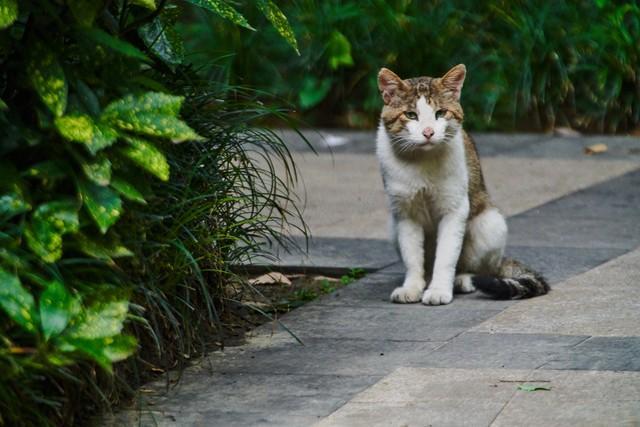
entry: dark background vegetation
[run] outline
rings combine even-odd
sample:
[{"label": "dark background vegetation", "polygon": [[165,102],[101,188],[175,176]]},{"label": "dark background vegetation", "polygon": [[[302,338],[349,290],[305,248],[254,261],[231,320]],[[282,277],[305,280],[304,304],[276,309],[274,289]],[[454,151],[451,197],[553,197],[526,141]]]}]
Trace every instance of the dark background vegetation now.
[{"label": "dark background vegetation", "polygon": [[240,303],[224,291],[232,284],[252,288],[234,273],[234,267],[265,253],[268,241],[291,245],[287,232],[293,227],[306,234],[291,192],[297,172],[286,146],[266,125],[340,126],[373,129],[380,106],[375,74],[384,65],[403,76],[438,75],[461,61],[469,70],[462,98],[469,130],[549,130],[560,125],[593,132],[633,132],[640,121],[639,45],[640,10],[636,4],[603,0],[559,1],[360,1],[92,0],[0,0],[0,425],[83,425],[87,417],[129,398],[137,386],[154,376],[185,365],[189,359],[224,343],[230,308]]},{"label": "dark background vegetation", "polygon": [[[474,130],[526,131],[547,131],[556,126],[566,126],[597,133],[627,132],[637,128],[640,119],[640,8],[636,2],[601,0],[558,1],[456,0],[411,1],[403,0],[299,0],[279,2],[283,10],[290,18],[298,40],[301,56],[295,57],[288,45],[277,42],[277,33],[271,29],[254,33],[238,27],[232,27],[200,12],[185,28],[196,63],[223,65],[227,79],[235,84],[255,86],[289,100],[309,125],[334,125],[368,128],[375,125],[380,106],[376,78],[379,67],[386,66],[405,78],[420,75],[440,76],[458,62],[466,64],[468,73],[462,97],[468,127]],[[263,20],[253,8],[242,9],[249,21],[258,24]]]}]

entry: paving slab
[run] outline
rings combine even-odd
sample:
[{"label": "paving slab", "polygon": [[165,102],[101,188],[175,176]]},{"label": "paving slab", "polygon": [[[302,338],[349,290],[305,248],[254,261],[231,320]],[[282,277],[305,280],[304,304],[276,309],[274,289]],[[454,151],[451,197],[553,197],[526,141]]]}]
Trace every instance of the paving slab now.
[{"label": "paving slab", "polygon": [[278,343],[262,349],[247,348],[239,350],[231,349],[224,354],[218,353],[210,355],[210,362],[216,366],[216,371],[227,374],[254,373],[264,373],[284,375],[289,374],[306,374],[360,377],[365,376],[385,375],[399,365],[413,366],[433,350],[443,345],[442,342],[394,341],[379,339],[365,339],[339,338],[334,339],[301,337],[304,345],[297,343]]},{"label": "paving slab", "polygon": [[[634,208],[640,201],[640,195],[636,190],[640,184],[640,163],[613,161],[494,158],[483,159],[489,189],[497,203],[507,215],[517,215],[509,220],[511,245],[522,246],[601,248],[622,251],[640,244],[640,210]],[[372,156],[366,157],[343,154],[334,159],[313,157],[301,174],[308,181],[304,214],[314,237],[308,243],[308,253],[276,247],[271,252],[280,257],[280,261],[255,260],[258,263],[272,264],[283,267],[328,268],[354,268],[379,269],[397,261],[398,255],[388,239],[388,216],[376,161]],[[307,241],[298,237],[298,247],[306,248]],[[612,215],[605,215],[608,208],[612,209]]]},{"label": "paving slab", "polygon": [[[278,257],[278,261],[263,260],[258,258],[254,260],[254,264],[266,264],[273,265],[283,268],[326,271],[337,270],[346,270],[357,268],[373,271],[384,268],[399,261],[399,256],[392,244],[386,239],[351,238],[329,237],[312,237],[308,242],[308,250],[304,253],[295,249],[287,250],[281,247],[276,247],[270,252]],[[305,248],[306,243],[303,237],[294,238],[300,248]]]},{"label": "paving slab", "polygon": [[555,356],[549,362],[542,366],[542,369],[596,370],[627,371],[640,371],[640,358],[637,357],[640,353],[640,337],[591,337],[565,353],[560,353]]},{"label": "paving slab", "polygon": [[530,375],[549,381],[540,385],[547,385],[552,389],[548,392],[517,392],[494,421],[492,426],[603,426],[636,426],[640,424],[640,377],[637,372],[573,371],[536,371]]},{"label": "paving slab", "polygon": [[292,426],[310,425],[339,408],[347,401],[347,397],[357,393],[379,380],[381,376],[344,377],[337,375],[276,375],[269,373],[237,373],[233,375],[227,375],[199,370],[196,379],[191,373],[179,383],[173,393],[162,397],[154,397],[146,400],[141,412],[131,411],[119,414],[106,424],[115,426],[130,425],[153,426],[242,426],[265,425]]},{"label": "paving slab", "polygon": [[606,336],[640,336],[640,248],[582,274],[571,278],[543,298],[535,298],[510,307],[498,315],[474,328],[473,330],[497,333],[543,333],[573,335]]},{"label": "paving slab", "polygon": [[[636,425],[640,420],[640,373],[545,371],[498,369],[477,369],[473,370],[440,368],[436,369],[400,368],[395,371],[355,397],[340,409],[318,423],[317,427],[342,426],[439,426],[482,425],[503,426],[538,425],[551,426],[587,425],[607,426],[612,425]],[[548,387],[549,391],[526,392],[518,389],[520,384],[534,384]]]},{"label": "paving slab", "polygon": [[427,341],[445,341],[498,313],[500,309],[475,308],[471,306],[448,307],[444,306],[428,307],[421,304],[389,304],[382,310],[372,307],[350,307],[315,304],[308,306],[303,310],[293,311],[281,320],[289,329],[302,338],[334,338],[358,340]]},{"label": "paving slab", "polygon": [[[300,183],[296,191],[300,201],[299,205],[313,236],[322,237],[388,239],[388,213],[377,161],[373,154],[363,155],[345,153],[336,155],[306,153],[294,156],[299,167]],[[610,160],[584,157],[579,159],[543,159],[496,157],[481,158],[488,189],[494,201],[507,216],[514,215],[579,190],[624,174],[640,167],[640,160]]]},{"label": "paving slab", "polygon": [[466,332],[434,351],[419,365],[413,366],[463,368],[499,368],[522,369],[534,369],[544,365],[562,354],[566,353],[575,346],[588,339],[588,336],[573,336],[542,334],[499,334]]}]

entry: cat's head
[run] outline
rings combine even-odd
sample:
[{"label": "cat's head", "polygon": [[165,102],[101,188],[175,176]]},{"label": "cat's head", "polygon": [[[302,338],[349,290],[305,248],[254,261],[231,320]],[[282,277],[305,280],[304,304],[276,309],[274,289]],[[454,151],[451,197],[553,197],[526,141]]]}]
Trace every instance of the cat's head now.
[{"label": "cat's head", "polygon": [[425,77],[412,78],[403,80],[389,69],[382,68],[378,75],[378,84],[384,104],[381,116],[382,122],[386,129],[393,145],[399,150],[405,152],[417,150],[430,150],[435,147],[446,143],[460,130],[463,119],[463,112],[460,102],[460,96],[466,73],[466,68],[462,63],[452,68],[443,76],[439,78]]}]

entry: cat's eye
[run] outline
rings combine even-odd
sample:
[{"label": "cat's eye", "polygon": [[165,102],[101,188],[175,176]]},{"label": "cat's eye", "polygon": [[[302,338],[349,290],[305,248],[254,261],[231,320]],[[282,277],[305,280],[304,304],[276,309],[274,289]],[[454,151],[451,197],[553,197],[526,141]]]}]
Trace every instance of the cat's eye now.
[{"label": "cat's eye", "polygon": [[407,118],[411,120],[417,120],[418,118],[417,114],[415,112],[411,111],[407,111],[404,113]]},{"label": "cat's eye", "polygon": [[438,119],[442,117],[444,117],[447,112],[447,110],[443,109],[438,109],[435,114],[435,118]]}]

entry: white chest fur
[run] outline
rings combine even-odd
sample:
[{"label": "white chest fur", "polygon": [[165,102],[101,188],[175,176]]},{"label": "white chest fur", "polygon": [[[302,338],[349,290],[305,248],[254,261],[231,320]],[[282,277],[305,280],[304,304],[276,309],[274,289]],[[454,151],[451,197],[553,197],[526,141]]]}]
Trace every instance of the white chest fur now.
[{"label": "white chest fur", "polygon": [[468,203],[468,176],[465,159],[463,137],[460,131],[444,145],[429,151],[417,152],[415,158],[408,159],[402,158],[395,153],[385,128],[381,125],[378,130],[377,143],[377,154],[385,181],[385,189],[394,215],[406,216],[426,226],[438,221],[444,215],[459,208],[461,204]]}]

